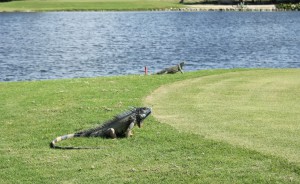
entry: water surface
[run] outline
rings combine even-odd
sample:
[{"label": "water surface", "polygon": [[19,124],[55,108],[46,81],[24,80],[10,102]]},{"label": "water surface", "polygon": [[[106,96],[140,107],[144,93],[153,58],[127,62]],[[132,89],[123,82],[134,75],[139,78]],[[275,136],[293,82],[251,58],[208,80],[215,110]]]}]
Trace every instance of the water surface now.
[{"label": "water surface", "polygon": [[88,77],[133,74],[142,74],[144,66],[148,66],[150,74],[164,68],[178,63],[183,60],[187,62],[186,71],[221,68],[269,67],[274,68],[300,68],[300,14],[296,12],[53,12],[51,13],[0,13],[0,81],[38,80],[45,79]]}]

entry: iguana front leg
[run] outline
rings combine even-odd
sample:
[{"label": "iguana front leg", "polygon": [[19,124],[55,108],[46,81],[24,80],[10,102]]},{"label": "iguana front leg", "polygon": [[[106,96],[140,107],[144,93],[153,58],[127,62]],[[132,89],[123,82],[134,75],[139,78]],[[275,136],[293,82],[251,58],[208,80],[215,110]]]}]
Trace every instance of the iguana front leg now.
[{"label": "iguana front leg", "polygon": [[184,73],[180,64],[178,64],[178,70],[183,74]]},{"label": "iguana front leg", "polygon": [[128,127],[125,133],[125,135],[127,138],[133,135],[132,130],[133,129],[135,120],[131,120],[131,122]]}]

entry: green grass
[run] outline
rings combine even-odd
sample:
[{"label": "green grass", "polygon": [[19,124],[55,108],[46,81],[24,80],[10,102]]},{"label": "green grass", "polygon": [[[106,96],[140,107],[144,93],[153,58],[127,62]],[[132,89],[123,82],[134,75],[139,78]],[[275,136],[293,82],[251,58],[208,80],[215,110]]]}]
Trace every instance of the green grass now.
[{"label": "green grass", "polygon": [[14,12],[18,11],[22,12],[31,11],[37,12],[44,11],[125,11],[154,10],[174,8],[182,7],[177,1],[169,0],[171,1],[151,0],[25,0],[23,1],[15,1],[3,3],[0,3],[0,11],[5,12]]},{"label": "green grass", "polygon": [[[204,80],[211,77],[230,76],[242,77],[247,70],[215,70],[209,71],[190,72],[183,74],[156,76],[133,76],[92,78],[23,82],[0,82],[0,183],[300,183],[300,165],[280,156],[269,154],[239,146],[230,144],[225,141],[217,141],[206,137],[202,134],[193,134],[177,130],[172,126],[156,120],[156,115],[160,110],[153,106],[154,115],[146,120],[142,129],[134,128],[134,137],[127,139],[108,140],[100,138],[79,138],[62,142],[63,145],[82,146],[103,146],[103,150],[54,150],[49,148],[49,143],[57,136],[92,127],[101,122],[124,110],[129,106],[140,106],[148,95],[160,86],[187,79],[199,78]],[[212,82],[210,86],[218,91],[217,84]],[[209,117],[210,112],[203,112],[203,117]],[[173,107],[180,108],[182,104],[176,103]],[[294,73],[294,70],[289,70],[285,73]],[[236,96],[242,100],[245,96]],[[257,70],[249,70],[254,73]],[[188,100],[192,100],[192,95]]]},{"label": "green grass", "polygon": [[282,157],[292,162],[300,163],[300,138],[299,134],[300,130],[300,70],[296,69],[290,70],[259,70],[244,72],[229,73],[184,81],[160,88],[151,97],[152,100],[159,120],[167,123],[177,128],[177,129],[202,135],[210,139],[228,142],[232,144],[269,154]]}]

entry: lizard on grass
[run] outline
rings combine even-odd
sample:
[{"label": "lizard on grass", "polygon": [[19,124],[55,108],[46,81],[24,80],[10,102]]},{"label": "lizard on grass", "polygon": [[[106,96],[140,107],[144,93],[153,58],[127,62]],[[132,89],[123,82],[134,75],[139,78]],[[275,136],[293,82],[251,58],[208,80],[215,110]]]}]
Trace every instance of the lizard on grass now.
[{"label": "lizard on grass", "polygon": [[60,141],[76,137],[95,137],[110,138],[125,137],[129,137],[133,135],[132,132],[133,127],[134,127],[136,123],[138,127],[141,128],[143,121],[151,114],[152,110],[151,108],[147,107],[137,107],[139,108],[134,108],[127,111],[114,117],[114,118],[105,122],[101,125],[97,127],[86,130],[71,134],[60,136],[55,139],[50,143],[50,147],[52,148],[65,149],[94,149],[91,147],[65,147],[57,146],[56,143],[60,142]]},{"label": "lizard on grass", "polygon": [[178,64],[175,66],[171,66],[173,67],[166,68],[156,73],[157,74],[174,74],[180,71],[183,75],[183,67],[185,64],[185,62],[182,62]]}]

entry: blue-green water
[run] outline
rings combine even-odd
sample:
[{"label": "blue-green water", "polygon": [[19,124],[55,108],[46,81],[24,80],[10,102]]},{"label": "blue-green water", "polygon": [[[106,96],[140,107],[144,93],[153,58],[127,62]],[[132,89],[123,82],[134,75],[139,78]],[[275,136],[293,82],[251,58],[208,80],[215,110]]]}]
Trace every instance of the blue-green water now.
[{"label": "blue-green water", "polygon": [[300,13],[296,12],[55,12],[51,13],[0,13],[0,81],[38,80],[43,79],[70,78],[116,75],[143,74],[144,65],[148,67],[150,74],[164,68],[178,63],[183,60],[187,62],[185,71],[220,68],[242,68],[246,67],[257,68],[263,67],[274,68],[300,68]]}]

